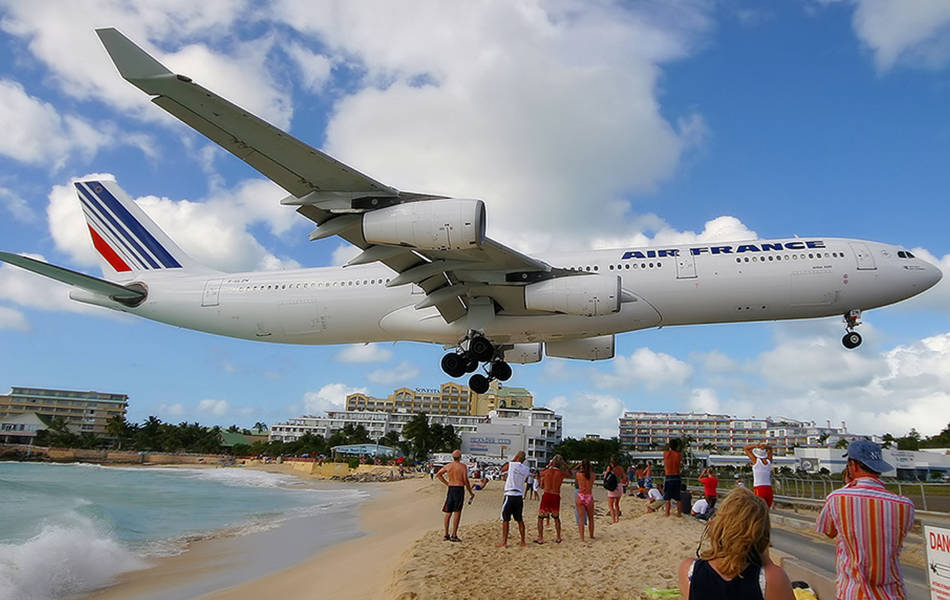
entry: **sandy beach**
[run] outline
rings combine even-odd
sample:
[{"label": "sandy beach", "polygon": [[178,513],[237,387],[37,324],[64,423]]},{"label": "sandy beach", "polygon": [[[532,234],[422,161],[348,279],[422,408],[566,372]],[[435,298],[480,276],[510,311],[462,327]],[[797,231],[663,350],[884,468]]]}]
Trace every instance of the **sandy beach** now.
[{"label": "sandy beach", "polygon": [[[563,599],[583,597],[648,599],[652,589],[669,590],[677,587],[676,572],[680,560],[694,555],[705,525],[694,518],[665,517],[660,513],[646,513],[646,501],[626,496],[621,499],[622,516],[619,523],[610,524],[604,489],[595,486],[596,509],[595,540],[579,541],[572,502],[575,488],[566,484],[562,487],[563,543],[555,543],[553,523],[546,528],[544,545],[535,544],[539,500],[525,500],[526,547],[520,547],[517,524],[512,522],[508,548],[496,548],[502,531],[499,517],[504,482],[492,481],[463,511],[458,543],[443,541],[441,507],[446,487],[425,475],[394,482],[354,484],[372,495],[355,509],[362,534],[310,556],[301,556],[298,564],[275,570],[239,584],[223,579],[216,591],[200,597],[214,599],[259,600],[262,596],[289,599],[321,597],[363,600],[409,600],[485,598],[503,597],[507,600],[546,598]],[[170,581],[180,588],[193,579],[206,578],[239,559],[243,536],[226,536],[194,542],[185,554],[160,560],[151,568],[125,574],[116,585],[89,596],[100,600],[181,597],[170,593]],[[295,472],[288,465],[261,465],[244,467],[294,475],[303,479],[320,479]],[[905,563],[919,563],[919,550],[913,545],[904,552]],[[798,531],[826,543],[816,532]],[[773,559],[781,561],[783,554],[773,550]]]}]

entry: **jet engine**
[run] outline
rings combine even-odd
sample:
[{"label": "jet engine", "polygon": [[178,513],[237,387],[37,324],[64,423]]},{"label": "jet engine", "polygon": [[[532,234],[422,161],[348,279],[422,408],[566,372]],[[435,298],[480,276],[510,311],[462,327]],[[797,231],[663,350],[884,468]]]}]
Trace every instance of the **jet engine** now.
[{"label": "jet engine", "polygon": [[524,292],[526,309],[537,310],[584,316],[602,316],[618,312],[621,306],[622,297],[621,288],[621,277],[614,275],[597,274],[560,277],[526,285]]},{"label": "jet engine", "polygon": [[539,362],[542,358],[542,349],[540,343],[524,343],[522,344],[514,344],[512,348],[504,351],[504,360],[510,363],[525,364]]},{"label": "jet engine", "polygon": [[371,211],[362,216],[362,232],[366,241],[372,244],[403,246],[428,250],[462,250],[481,246],[485,238],[485,208],[482,200],[464,199],[436,199],[400,204]]},{"label": "jet engine", "polygon": [[594,337],[559,341],[550,341],[545,343],[545,352],[546,356],[565,358],[587,360],[600,360],[613,358],[615,353],[614,334]]}]

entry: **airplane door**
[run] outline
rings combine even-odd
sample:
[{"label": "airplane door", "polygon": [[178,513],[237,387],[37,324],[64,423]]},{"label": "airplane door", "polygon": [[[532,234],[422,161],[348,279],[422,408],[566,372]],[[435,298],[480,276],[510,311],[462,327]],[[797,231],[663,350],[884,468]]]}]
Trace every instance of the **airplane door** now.
[{"label": "airplane door", "polygon": [[862,243],[851,243],[850,245],[855,255],[857,263],[857,269],[862,270],[875,270],[876,266],[872,255],[867,245]]},{"label": "airplane door", "polygon": [[222,279],[217,280],[211,280],[207,281],[203,293],[201,306],[206,307],[219,306],[220,290],[224,280]]},{"label": "airplane door", "polygon": [[695,257],[690,253],[685,254],[681,254],[676,257],[676,263],[677,279],[697,278],[695,262]]}]

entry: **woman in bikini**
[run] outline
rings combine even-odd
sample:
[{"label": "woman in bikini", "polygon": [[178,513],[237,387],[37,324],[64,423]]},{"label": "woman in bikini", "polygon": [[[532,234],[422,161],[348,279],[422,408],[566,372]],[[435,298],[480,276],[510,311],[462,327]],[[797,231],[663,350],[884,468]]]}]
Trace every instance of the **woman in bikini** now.
[{"label": "woman in bikini", "polygon": [[590,539],[594,539],[594,504],[593,493],[594,477],[589,460],[584,459],[579,470],[575,473],[575,477],[578,487],[578,491],[576,499],[576,506],[578,514],[578,524],[579,534],[581,541],[585,541],[585,535],[582,515],[586,515],[589,529],[589,535]]},{"label": "woman in bikini", "polygon": [[685,559],[679,568],[679,586],[682,597],[689,600],[794,600],[794,594],[788,577],[782,568],[772,562],[769,556],[770,531],[769,508],[764,501],[745,488],[735,488],[727,496],[708,524],[707,535],[708,546],[697,550],[698,559]]}]

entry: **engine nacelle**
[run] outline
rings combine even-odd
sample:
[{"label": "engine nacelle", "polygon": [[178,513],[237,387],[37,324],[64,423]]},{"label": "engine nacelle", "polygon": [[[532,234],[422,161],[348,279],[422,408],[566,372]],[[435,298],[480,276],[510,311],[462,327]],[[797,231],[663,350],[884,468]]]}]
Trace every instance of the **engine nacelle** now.
[{"label": "engine nacelle", "polygon": [[436,199],[401,204],[374,210],[363,215],[362,232],[366,241],[372,244],[409,247],[430,250],[462,250],[481,246],[485,238],[485,208],[482,200],[462,199]]},{"label": "engine nacelle", "polygon": [[514,344],[513,348],[509,349],[504,352],[504,360],[509,363],[526,364],[539,362],[542,358],[542,345],[539,343],[525,343],[521,344]]},{"label": "engine nacelle", "polygon": [[594,337],[550,342],[545,342],[545,355],[553,357],[588,360],[601,360],[613,358],[615,353],[614,334]]},{"label": "engine nacelle", "polygon": [[616,275],[597,274],[560,277],[530,284],[525,287],[525,305],[528,310],[538,310],[585,316],[602,316],[618,312],[621,306],[621,277]]}]

